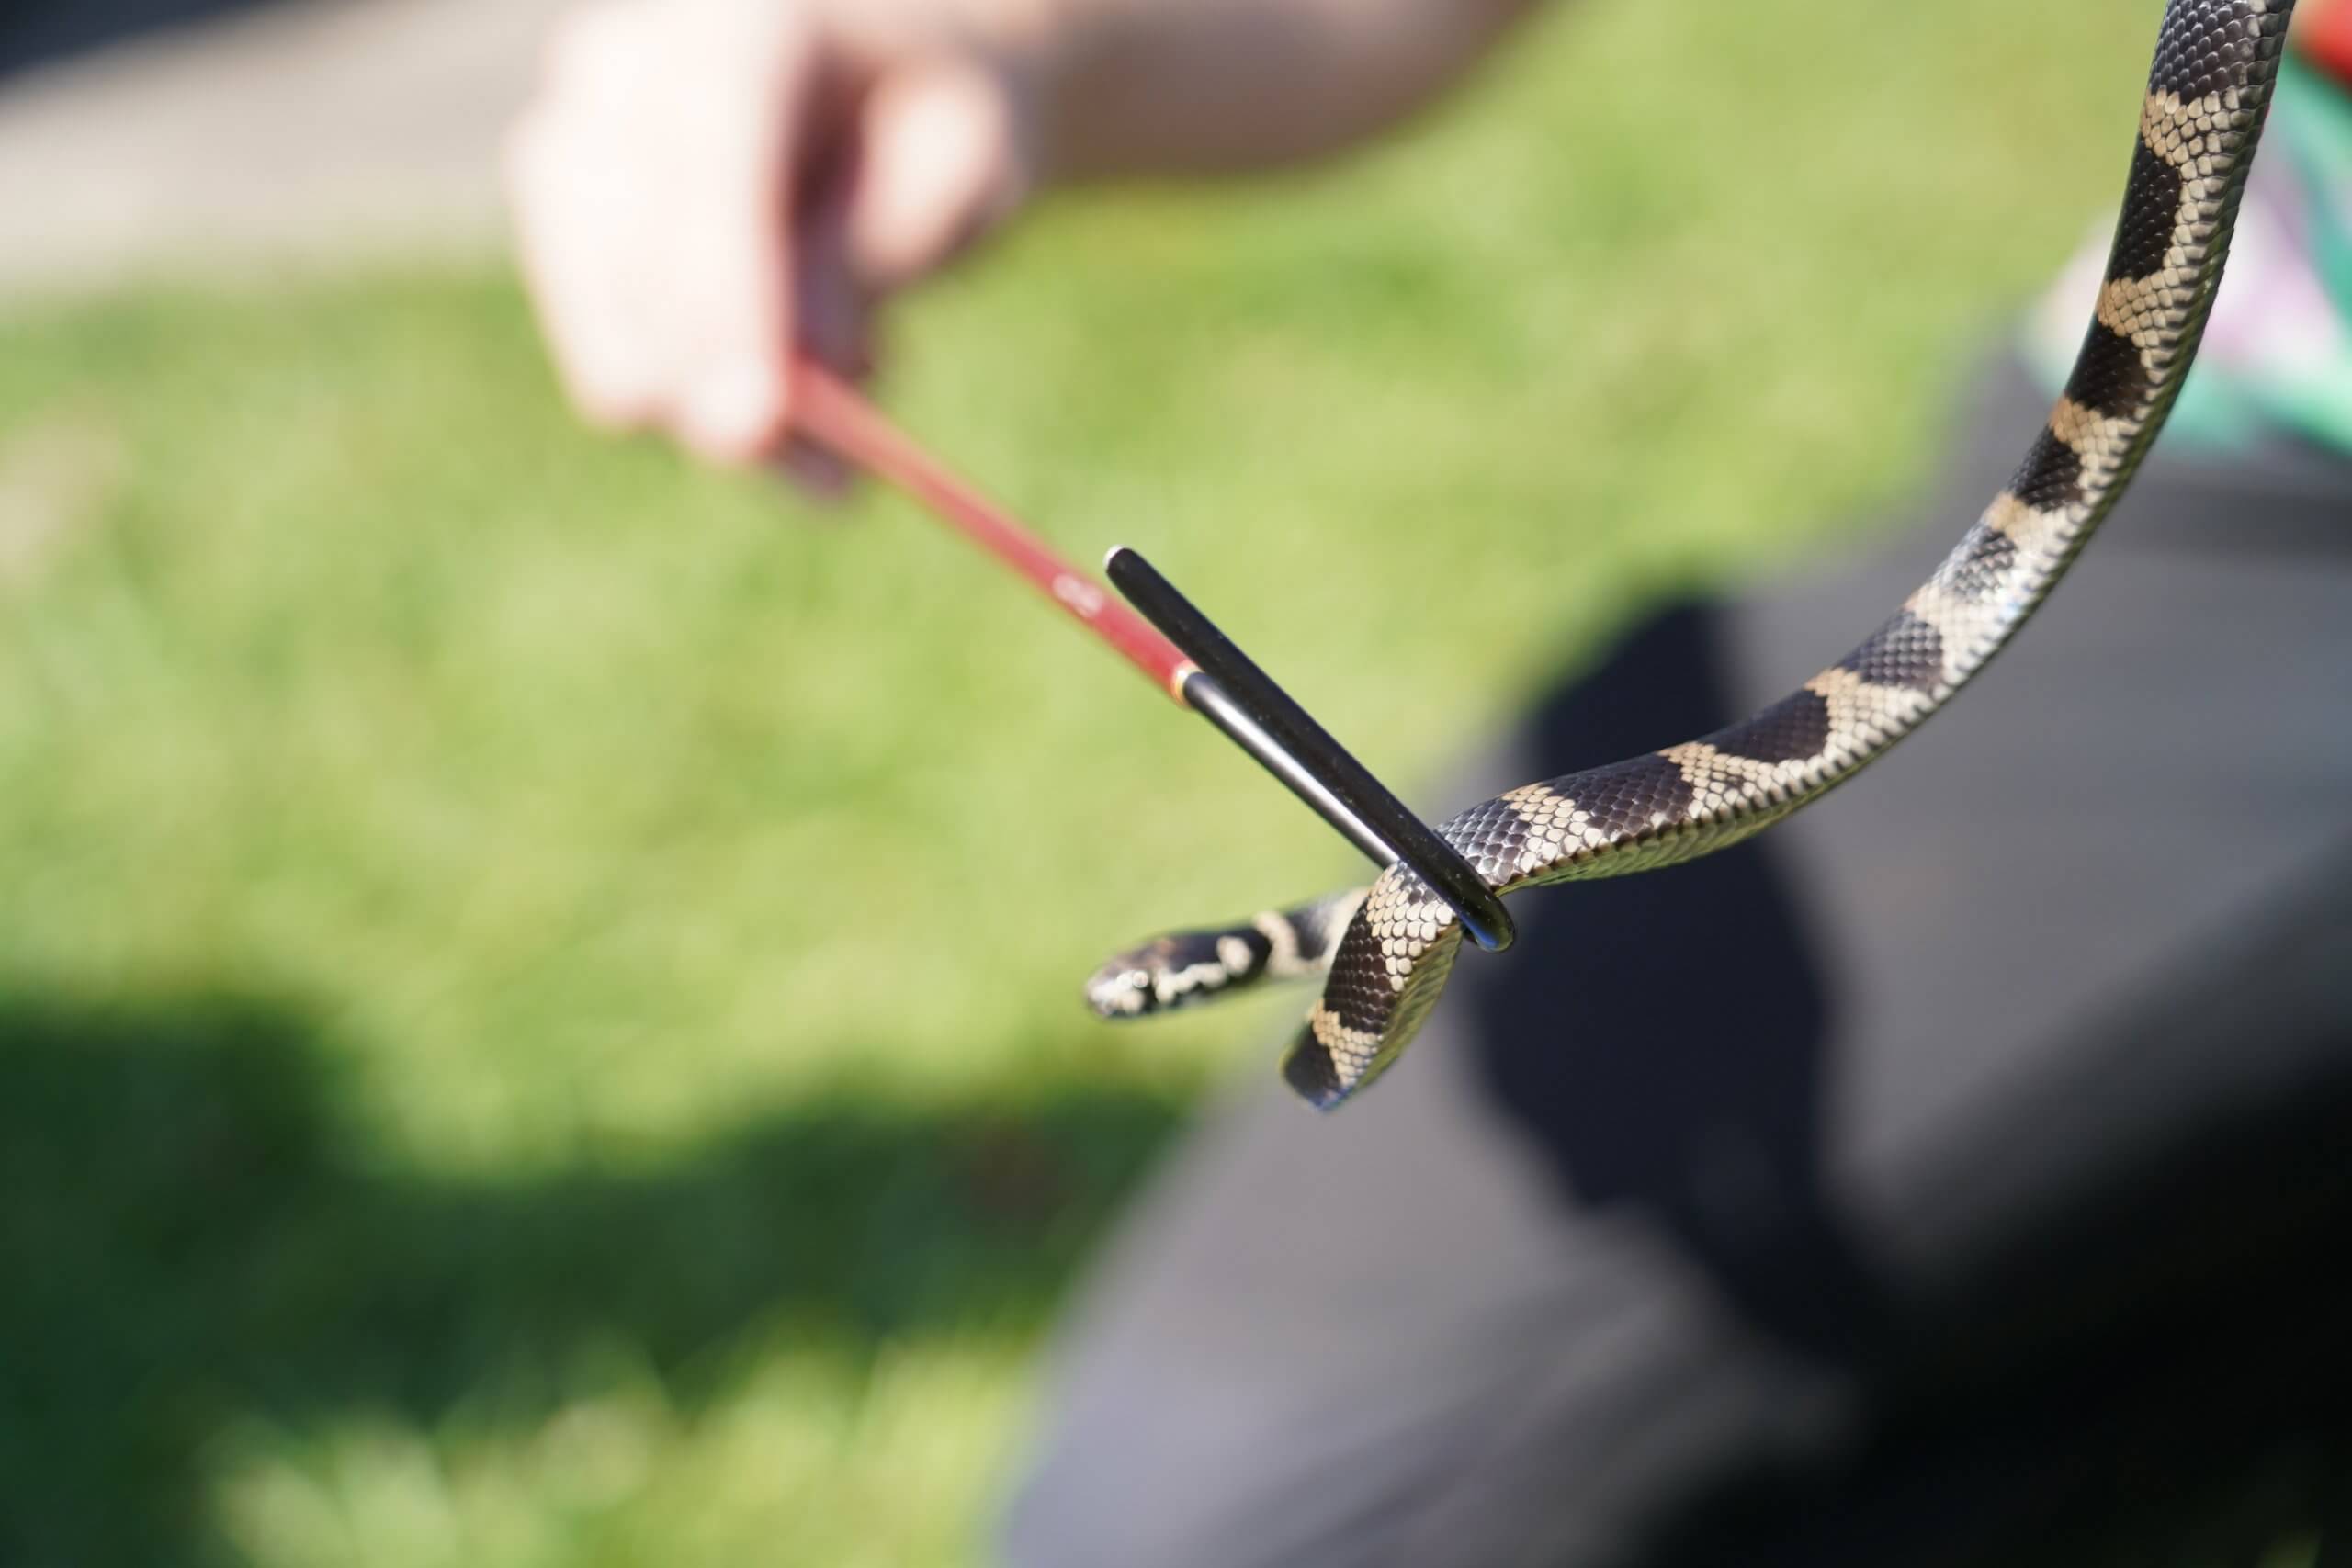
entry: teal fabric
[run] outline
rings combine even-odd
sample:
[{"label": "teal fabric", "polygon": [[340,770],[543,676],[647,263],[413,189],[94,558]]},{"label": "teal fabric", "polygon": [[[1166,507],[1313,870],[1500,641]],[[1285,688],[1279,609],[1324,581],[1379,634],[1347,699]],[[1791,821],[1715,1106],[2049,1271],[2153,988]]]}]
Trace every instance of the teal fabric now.
[{"label": "teal fabric", "polygon": [[[2250,186],[2233,273],[2201,355],[2174,412],[2165,439],[2174,450],[2242,451],[2287,434],[2352,455],[2352,92],[2322,72],[2290,56],[2282,70],[2267,132]],[[2025,353],[2053,392],[2064,380],[2079,342],[2037,323],[2028,327]]]},{"label": "teal fabric", "polygon": [[2311,260],[2335,310],[2338,329],[2332,354],[2311,374],[2278,377],[2247,387],[2245,396],[2272,418],[2342,451],[2352,451],[2352,92],[2311,67],[2290,59],[2284,77],[2286,115],[2275,116],[2277,153],[2309,199],[2304,211]]}]

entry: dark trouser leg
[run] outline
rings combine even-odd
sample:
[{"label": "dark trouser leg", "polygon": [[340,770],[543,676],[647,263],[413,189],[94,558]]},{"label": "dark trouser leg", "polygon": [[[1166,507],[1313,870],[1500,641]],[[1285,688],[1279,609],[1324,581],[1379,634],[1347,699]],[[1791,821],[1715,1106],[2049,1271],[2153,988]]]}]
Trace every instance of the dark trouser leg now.
[{"label": "dark trouser leg", "polygon": [[[1951,712],[1839,797],[1747,848],[1659,875],[1550,890],[1517,903],[1522,946],[1500,961],[1465,956],[1453,992],[1413,1055],[1358,1104],[1319,1119],[1251,1083],[1172,1161],[1112,1255],[1063,1351],[1039,1460],[1006,1536],[1024,1565],[2013,1562],[2067,1520],[2154,1511],[2132,1478],[2207,1475],[2252,1441],[2322,1440],[2352,1381],[2325,1247],[2352,1219],[2342,1147],[2352,1146],[2352,479],[2325,463],[2153,472],[2043,619]],[[1551,702],[1461,798],[1689,738],[1792,687],[1898,603],[1994,487],[2039,405],[2010,399],[1932,526],[1846,575],[1658,618]]]}]

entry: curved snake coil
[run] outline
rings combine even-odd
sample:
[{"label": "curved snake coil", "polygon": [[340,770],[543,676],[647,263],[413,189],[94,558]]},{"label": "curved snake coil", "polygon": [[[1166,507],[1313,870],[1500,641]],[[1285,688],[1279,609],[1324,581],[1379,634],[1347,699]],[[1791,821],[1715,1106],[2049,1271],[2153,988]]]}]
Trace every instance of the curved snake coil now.
[{"label": "curved snake coil", "polygon": [[[1724,849],[1812,803],[1880,756],[1943,706],[2029,618],[2124,491],[2181,389],[2218,287],[2236,212],[2271,95],[2293,0],[2169,0],[2161,28],[2114,244],[2088,334],[2064,389],[2014,478],[1922,587],[1850,653],[1753,717],[1668,750],[1518,788],[1454,817],[1439,829],[1498,893],[1649,870]],[[1261,978],[1329,970],[1323,994],[1283,1064],[1287,1082],[1314,1105],[1329,1108],[1372,1081],[1405,1050],[1442,990],[1462,939],[1452,911],[1416,874],[1398,865],[1371,886],[1227,931],[1175,933],[1114,959],[1087,986],[1089,1002],[1106,1017],[1132,1016],[1185,1004]]]}]

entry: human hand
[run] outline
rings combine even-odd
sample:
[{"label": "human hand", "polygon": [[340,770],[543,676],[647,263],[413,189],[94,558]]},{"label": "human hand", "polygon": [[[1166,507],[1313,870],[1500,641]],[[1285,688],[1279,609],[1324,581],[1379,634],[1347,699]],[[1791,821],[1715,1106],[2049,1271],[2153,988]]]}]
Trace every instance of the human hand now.
[{"label": "human hand", "polygon": [[950,5],[938,0],[591,0],[558,22],[539,90],[510,135],[506,172],[524,276],[567,393],[587,419],[606,428],[658,430],[712,461],[743,466],[779,457],[820,489],[838,482],[840,469],[824,455],[792,443],[791,358],[797,350],[854,378],[872,369],[874,310],[888,295],[936,271],[1012,211],[1031,185],[1019,40],[988,16],[1018,7]]}]

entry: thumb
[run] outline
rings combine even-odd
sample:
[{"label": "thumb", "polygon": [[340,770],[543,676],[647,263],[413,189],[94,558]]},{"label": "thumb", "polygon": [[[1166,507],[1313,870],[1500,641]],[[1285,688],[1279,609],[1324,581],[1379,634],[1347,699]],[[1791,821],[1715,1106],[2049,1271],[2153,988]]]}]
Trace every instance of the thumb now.
[{"label": "thumb", "polygon": [[938,269],[1011,211],[1028,184],[1011,97],[1003,79],[969,62],[943,60],[910,64],[888,73],[873,86],[862,108],[857,176],[847,213],[846,257],[859,288],[870,298],[899,288]]}]

